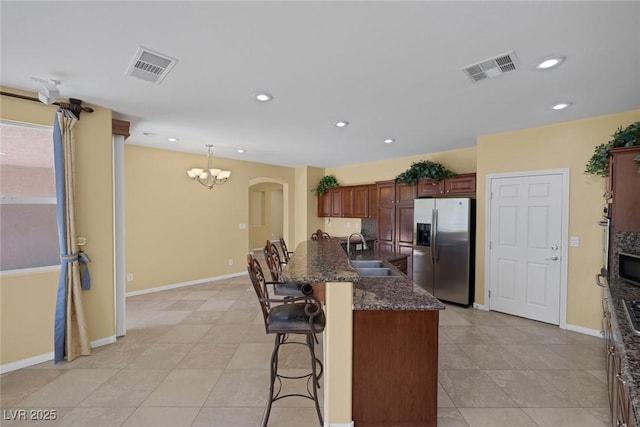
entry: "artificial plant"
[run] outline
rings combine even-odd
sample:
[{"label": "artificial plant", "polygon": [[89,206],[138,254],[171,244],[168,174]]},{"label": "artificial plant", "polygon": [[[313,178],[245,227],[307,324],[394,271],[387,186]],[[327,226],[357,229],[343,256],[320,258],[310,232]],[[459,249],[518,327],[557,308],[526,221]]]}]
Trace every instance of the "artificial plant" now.
[{"label": "artificial plant", "polygon": [[328,188],[339,186],[339,184],[335,177],[333,175],[329,175],[322,177],[316,188],[311,191],[316,191],[318,195],[322,195],[326,192]]},{"label": "artificial plant", "polygon": [[[596,146],[593,154],[586,165],[585,173],[605,177],[608,175],[608,153],[610,149],[624,147],[640,146],[640,121],[631,124],[625,128],[619,127],[613,135],[613,139],[606,143]],[[634,161],[640,165],[640,154],[634,157]],[[640,174],[640,166],[638,171]]]},{"label": "artificial plant", "polygon": [[441,163],[428,160],[422,160],[424,161],[413,162],[408,169],[394,178],[396,183],[413,184],[417,183],[420,179],[429,179],[440,180],[444,178],[457,175],[454,172],[444,167]]}]

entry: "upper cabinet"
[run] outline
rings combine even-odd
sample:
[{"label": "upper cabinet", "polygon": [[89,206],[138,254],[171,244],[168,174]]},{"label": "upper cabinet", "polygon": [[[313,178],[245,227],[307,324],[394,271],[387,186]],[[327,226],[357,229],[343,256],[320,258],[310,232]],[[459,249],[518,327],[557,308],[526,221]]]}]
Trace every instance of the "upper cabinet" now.
[{"label": "upper cabinet", "polygon": [[420,180],[417,185],[417,197],[430,197],[454,195],[475,195],[476,191],[476,173],[468,173],[466,174],[461,174],[438,181],[428,179]]},{"label": "upper cabinet", "polygon": [[375,218],[377,214],[377,196],[376,185],[345,186],[335,187],[328,189],[324,195],[318,196],[318,217],[324,217],[364,218]]},{"label": "upper cabinet", "polygon": [[622,231],[636,231],[640,230],[640,190],[640,175],[638,172],[639,165],[633,160],[635,156],[640,155],[640,147],[629,147],[625,148],[618,148],[609,150],[609,177],[607,183],[607,196],[611,205],[612,210],[611,215],[611,226],[613,232]]}]

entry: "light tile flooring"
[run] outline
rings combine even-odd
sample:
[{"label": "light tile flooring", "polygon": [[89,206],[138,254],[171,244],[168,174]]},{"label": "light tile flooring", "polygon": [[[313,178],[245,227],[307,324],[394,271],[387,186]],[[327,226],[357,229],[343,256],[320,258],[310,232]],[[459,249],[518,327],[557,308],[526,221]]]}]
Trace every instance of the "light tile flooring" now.
[{"label": "light tile flooring", "polygon": [[[268,364],[273,342],[265,333],[256,297],[246,276],[216,282],[127,298],[128,334],[114,344],[95,349],[91,356],[55,365],[49,362],[2,375],[0,394],[3,426],[188,427],[256,427],[261,424],[268,393]],[[440,316],[440,343],[438,401],[438,427],[606,426],[609,421],[602,341],[597,338],[561,330],[555,327],[511,316],[448,305]],[[312,402],[298,398],[287,398],[275,403],[269,423],[271,427],[318,426]],[[281,355],[280,366],[290,373],[298,373],[309,366],[303,346]],[[19,409],[25,409],[29,419],[31,409],[56,410],[56,421],[14,421]],[[297,386],[286,382],[285,387]]]}]

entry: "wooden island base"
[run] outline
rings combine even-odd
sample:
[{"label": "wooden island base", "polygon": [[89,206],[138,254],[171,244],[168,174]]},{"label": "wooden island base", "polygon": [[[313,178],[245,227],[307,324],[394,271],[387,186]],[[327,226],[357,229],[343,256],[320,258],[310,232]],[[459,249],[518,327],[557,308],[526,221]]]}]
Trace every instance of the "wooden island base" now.
[{"label": "wooden island base", "polygon": [[437,425],[437,377],[438,355],[438,331],[439,311],[404,311],[382,310],[375,311],[355,310],[353,314],[353,419],[356,427],[381,427],[385,426],[424,427]]}]

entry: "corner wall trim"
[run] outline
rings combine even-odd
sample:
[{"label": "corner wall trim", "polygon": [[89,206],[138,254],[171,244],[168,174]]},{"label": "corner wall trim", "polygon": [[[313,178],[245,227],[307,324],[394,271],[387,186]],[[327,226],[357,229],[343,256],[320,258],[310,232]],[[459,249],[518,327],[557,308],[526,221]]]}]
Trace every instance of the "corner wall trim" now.
[{"label": "corner wall trim", "polygon": [[[55,353],[51,352],[5,364],[0,366],[0,373],[3,374],[42,363],[52,361]],[[116,342],[116,336],[113,335],[90,342],[91,348],[99,347]]]},{"label": "corner wall trim", "polygon": [[225,275],[217,276],[190,281],[156,287],[141,290],[137,291],[127,292],[125,297],[128,297],[152,293],[184,287],[196,285],[214,281],[224,280],[225,279],[244,276],[248,274],[247,272],[241,272],[237,273],[233,273]]}]

